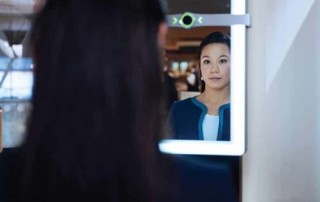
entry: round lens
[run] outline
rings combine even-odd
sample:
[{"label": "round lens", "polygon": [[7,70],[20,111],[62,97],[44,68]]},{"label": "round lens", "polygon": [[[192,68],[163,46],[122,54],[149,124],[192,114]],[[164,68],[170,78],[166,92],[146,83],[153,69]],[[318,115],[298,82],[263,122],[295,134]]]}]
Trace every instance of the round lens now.
[{"label": "round lens", "polygon": [[192,19],[190,15],[189,17],[188,15],[183,18],[183,23],[186,25],[188,25],[192,23]]}]

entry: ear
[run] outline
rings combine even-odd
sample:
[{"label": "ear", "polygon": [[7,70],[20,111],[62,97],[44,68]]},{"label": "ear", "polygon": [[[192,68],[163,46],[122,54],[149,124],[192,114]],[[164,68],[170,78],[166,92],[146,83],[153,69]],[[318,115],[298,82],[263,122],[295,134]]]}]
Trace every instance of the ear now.
[{"label": "ear", "polygon": [[164,50],[166,42],[166,38],[168,30],[168,26],[165,22],[161,22],[158,28],[158,43],[159,47],[163,48]]}]

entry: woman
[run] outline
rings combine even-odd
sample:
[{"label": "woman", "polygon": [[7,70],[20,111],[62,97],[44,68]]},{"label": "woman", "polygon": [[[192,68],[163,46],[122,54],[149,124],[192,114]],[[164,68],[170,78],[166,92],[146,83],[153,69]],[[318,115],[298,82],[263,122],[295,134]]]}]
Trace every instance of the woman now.
[{"label": "woman", "polygon": [[159,123],[161,76],[161,55],[167,30],[164,13],[159,0],[129,0],[124,2],[116,0],[109,1],[95,0],[48,0],[34,21],[31,33],[34,53],[35,79],[32,102],[33,108],[28,125],[27,137],[20,150],[20,159],[12,196],[17,201],[172,201],[169,195],[170,187],[159,165],[161,160],[157,146],[160,132]]},{"label": "woman", "polygon": [[196,97],[191,98],[174,103],[171,108],[168,121],[170,126],[169,133],[176,139],[217,140],[230,141],[230,37],[227,35],[220,32],[213,32],[203,39],[199,47],[199,51],[198,55],[202,85],[202,93]]}]

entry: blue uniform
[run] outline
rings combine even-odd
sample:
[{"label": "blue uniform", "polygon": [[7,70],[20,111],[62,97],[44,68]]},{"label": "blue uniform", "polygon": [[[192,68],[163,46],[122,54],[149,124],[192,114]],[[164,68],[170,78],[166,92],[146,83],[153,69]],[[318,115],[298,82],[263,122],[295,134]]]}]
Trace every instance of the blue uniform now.
[{"label": "blue uniform", "polygon": [[[194,97],[175,102],[171,107],[168,119],[167,127],[167,131],[172,138],[175,139],[199,140],[203,140],[203,132],[202,125],[204,118],[205,114],[207,114],[207,108],[204,104],[200,102]],[[230,103],[220,106],[219,111],[219,123],[217,140],[224,141],[230,141]]]}]

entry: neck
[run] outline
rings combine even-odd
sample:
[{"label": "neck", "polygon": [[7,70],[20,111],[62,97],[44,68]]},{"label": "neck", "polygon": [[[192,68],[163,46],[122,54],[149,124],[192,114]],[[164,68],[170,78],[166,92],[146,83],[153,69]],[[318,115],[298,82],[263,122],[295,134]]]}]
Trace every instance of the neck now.
[{"label": "neck", "polygon": [[218,104],[220,105],[231,102],[230,101],[230,87],[228,86],[222,89],[216,90],[217,89],[206,88],[204,92],[202,94],[202,100],[207,103]]}]

